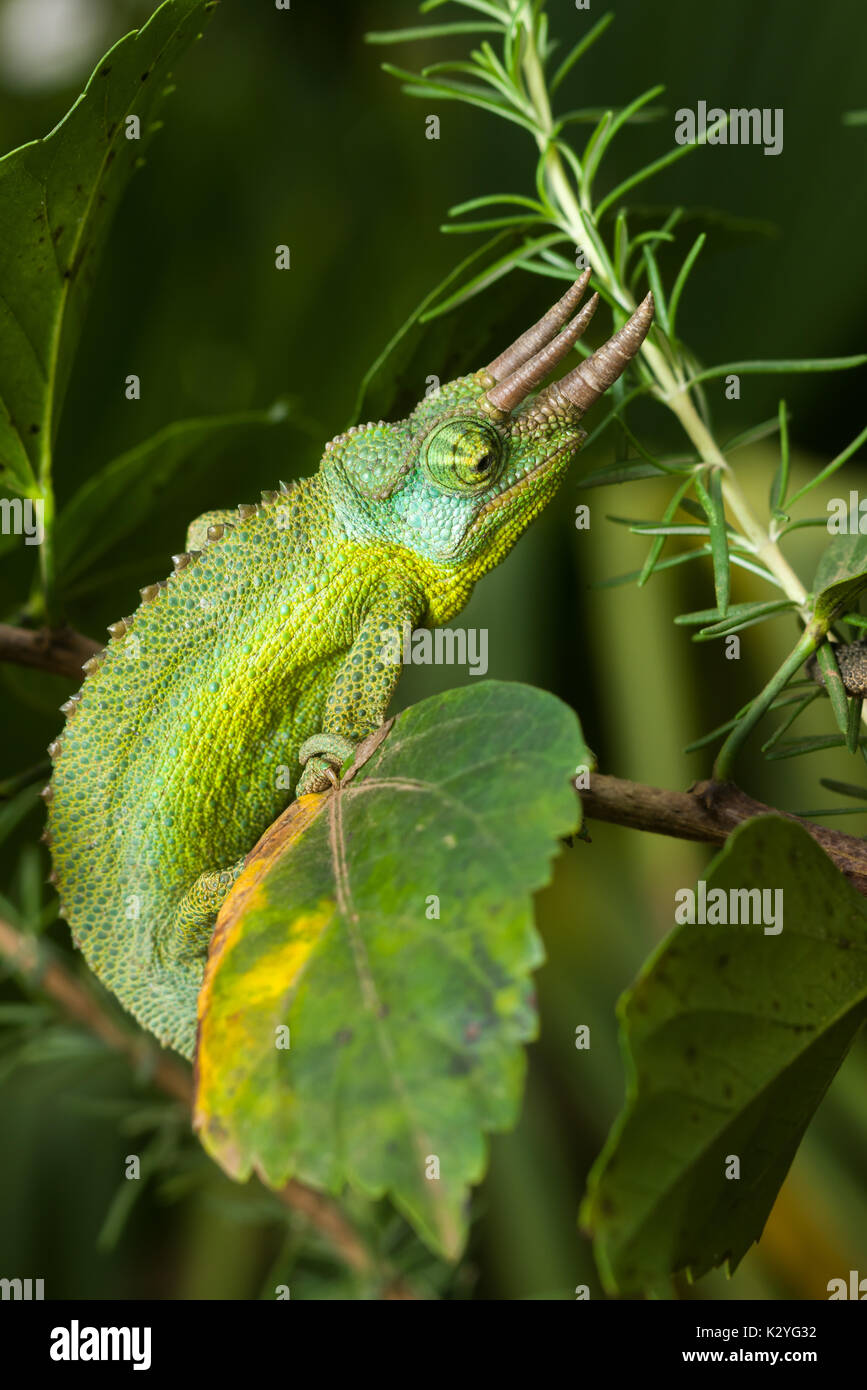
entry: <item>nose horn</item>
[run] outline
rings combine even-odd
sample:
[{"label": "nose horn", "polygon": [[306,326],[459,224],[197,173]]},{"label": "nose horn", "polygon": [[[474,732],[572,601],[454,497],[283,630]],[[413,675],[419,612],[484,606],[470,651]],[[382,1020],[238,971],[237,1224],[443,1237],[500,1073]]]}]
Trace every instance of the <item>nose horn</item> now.
[{"label": "nose horn", "polygon": [[499,412],[508,414],[519,405],[565,356],[587,327],[597,308],[599,297],[597,293],[561,332],[526,361],[501,380],[486,393],[487,402]]},{"label": "nose horn", "polygon": [[570,287],[557,303],[532,327],[524,332],[515,342],[488,365],[487,372],[498,383],[504,380],[507,376],[525,363],[550,342],[575,312],[588,285],[591,273],[589,268]]},{"label": "nose horn", "polygon": [[654,297],[650,292],[641,303],[624,326],[617,332],[590,357],[581,363],[561,379],[545,389],[536,399],[536,408],[547,403],[559,408],[570,407],[582,416],[621,375],[628,364],[637,354],[651,326],[654,315]]}]

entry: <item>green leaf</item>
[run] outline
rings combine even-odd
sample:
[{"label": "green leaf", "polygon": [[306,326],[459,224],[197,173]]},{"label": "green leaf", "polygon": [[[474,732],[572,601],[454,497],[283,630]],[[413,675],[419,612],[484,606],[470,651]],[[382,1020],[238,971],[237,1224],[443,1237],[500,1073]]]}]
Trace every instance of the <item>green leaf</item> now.
[{"label": "green leaf", "polygon": [[[670,462],[659,458],[648,450],[635,435],[621,415],[617,415],[617,421],[623,434],[630,442],[641,457],[661,473],[681,474],[685,471],[692,472],[692,463]],[[618,409],[622,409],[622,400],[618,404]],[[615,385],[622,385],[622,379]]]},{"label": "green leaf", "polygon": [[[488,15],[500,21],[506,20],[507,16],[495,0],[457,0],[464,8],[469,8]],[[425,14],[439,8],[446,3],[450,3],[450,0],[425,0],[419,7],[420,12]]]},{"label": "green leaf", "polygon": [[846,782],[828,778],[819,778],[820,784],[825,788],[836,792],[841,795],[867,801],[867,787],[862,787]]},{"label": "green leaf", "polygon": [[[517,1117],[524,1067],[521,1045],[536,1034],[529,974],[543,957],[532,919],[531,894],[547,881],[558,837],[574,830],[580,812],[569,778],[588,757],[575,715],[552,696],[520,685],[487,682],[427,700],[398,716],[391,732],[335,792],[294,802],[242,875],[219,918],[200,1004],[196,1122],[206,1149],[234,1177],[244,1179],[254,1167],[275,1187],[293,1176],[336,1193],[346,1184],[371,1199],[388,1193],[429,1246],[453,1259],[465,1240],[467,1187],[481,1180],[486,1166],[485,1131],[508,1129]],[[275,1045],[283,1026],[290,1028],[288,1050]],[[431,1177],[431,1155],[439,1160],[439,1177]]]},{"label": "green leaf", "polygon": [[549,219],[547,215],[543,216],[524,214],[516,214],[495,218],[482,219],[470,222],[447,223],[441,224],[439,230],[445,234],[474,234],[480,231],[493,230],[499,228],[522,228],[529,227],[535,224],[549,224]]},{"label": "green leaf", "polygon": [[[571,110],[559,116],[554,123],[553,130],[554,135],[558,135],[567,125],[597,123],[606,113],[613,117],[618,113],[617,108],[605,107],[584,107]],[[629,117],[630,124],[643,124],[660,119],[666,112],[666,108],[659,106],[657,107],[647,107]]]},{"label": "green leaf", "polygon": [[[827,528],[827,516],[807,518],[783,526],[778,533],[779,536],[787,535],[791,532],[800,529],[820,527]],[[774,514],[779,518],[785,515],[781,513]]]},{"label": "green leaf", "polygon": [[[709,546],[684,552],[657,562],[653,567],[653,572],[665,570],[702,557],[710,553]],[[592,589],[602,589],[620,586],[640,579],[645,570],[634,570],[603,580],[594,581],[588,586]],[[657,538],[655,545],[662,539]]]},{"label": "green leaf", "polygon": [[[34,497],[49,484],[52,449],[62,403],[102,248],[118,201],[145,148],[167,89],[171,66],[200,31],[212,4],[197,0],[166,0],[143,28],[126,36],[101,60],[76,104],[48,136],[13,151],[0,160],[0,473],[4,485]],[[128,116],[140,119],[141,139],[126,138]]]},{"label": "green leaf", "polygon": [[642,259],[647,272],[648,282],[654,296],[655,314],[663,331],[667,336],[671,336],[670,322],[667,305],[657,264],[650,245],[646,243],[642,249]]},{"label": "green leaf", "polygon": [[833,712],[839,729],[848,741],[850,734],[849,705],[845,688],[837,663],[831,651],[831,644],[825,642],[818,650],[816,655],[819,668],[822,674],[825,688],[829,696]]},{"label": "green leaf", "polygon": [[667,525],[656,522],[632,522],[627,518],[610,515],[605,518],[617,524],[628,525],[632,533],[639,535],[657,535],[661,536],[682,535],[692,535],[709,536],[709,529],[707,525],[687,523],[672,523]]},{"label": "green leaf", "polygon": [[727,636],[764,622],[771,617],[795,610],[797,606],[792,600],[780,600],[767,603],[757,603],[737,606],[741,609],[753,610],[746,613],[742,611],[736,616],[732,607],[729,607],[728,614],[725,619],[704,628],[694,637],[694,641],[701,642]]},{"label": "green leaf", "polygon": [[418,41],[460,34],[472,34],[484,32],[501,33],[503,26],[494,22],[455,22],[388,31],[374,31],[365,33],[364,41],[370,44],[386,44]]},{"label": "green leaf", "polygon": [[636,462],[621,466],[611,465],[591,472],[578,479],[579,487],[586,489],[665,475],[665,471],[654,463],[644,462]]},{"label": "green leaf", "polygon": [[782,398],[779,403],[780,463],[772,483],[769,501],[769,505],[771,513],[782,512],[785,504],[786,494],[788,490],[789,470],[790,460],[786,402]]},{"label": "green leaf", "polygon": [[[687,389],[699,382],[727,375],[795,373],[804,373],[846,370],[867,364],[867,354],[834,358],[748,360],[732,362],[701,370],[687,380],[683,389]],[[864,439],[866,431],[859,439]]]},{"label": "green leaf", "polygon": [[598,223],[606,210],[620,200],[625,193],[640,183],[645,181],[706,142],[709,135],[725,128],[729,119],[725,117],[712,125],[695,142],[676,147],[626,179],[614,188],[598,205],[595,212],[595,218]]},{"label": "green leaf", "polygon": [[207,450],[207,458],[241,438],[249,431],[281,423],[287,412],[280,407],[266,411],[246,411],[223,416],[197,418],[173,423],[103,467],[85,481],[58,517],[56,535],[57,568],[60,582],[67,583],[92,566],[93,561],[124,537],[137,531],[162,496],[168,481],[181,465],[186,465],[198,454]]},{"label": "green leaf", "polygon": [[404,84],[402,88],[405,94],[418,98],[437,97],[444,100],[458,100],[500,116],[518,125],[533,134],[534,128],[531,120],[517,111],[504,100],[487,95],[483,88],[460,82],[442,81],[435,82],[387,63],[382,63],[382,68],[390,75],[402,80]]},{"label": "green leaf", "polygon": [[670,331],[672,337],[675,332],[676,314],[680,299],[693,266],[706,240],[706,233],[700,233],[683,262],[672,289],[668,308]]},{"label": "green leaf", "polygon": [[574,66],[584,54],[602,35],[614,19],[614,14],[609,12],[596,22],[586,35],[575,44],[567,56],[557,69],[549,85],[549,92],[553,94]]},{"label": "green leaf", "polygon": [[[699,625],[712,624],[722,626],[745,619],[767,616],[797,607],[792,600],[783,599],[779,600],[741,603],[729,606],[726,620],[722,619],[718,609],[705,609],[679,615],[674,618],[675,625]],[[712,629],[706,628],[708,632]]]},{"label": "green leaf", "polygon": [[775,416],[750,427],[725,441],[722,447],[722,453],[727,455],[738,449],[759,441],[777,433],[781,427],[779,415]]},{"label": "green leaf", "polygon": [[545,208],[542,203],[537,200],[521,195],[505,193],[479,196],[455,205],[448,209],[448,215],[453,217],[483,207],[510,204],[527,208],[537,213],[541,214],[545,212]]},{"label": "green leaf", "polygon": [[721,782],[730,780],[732,764],[737,753],[755,726],[772,705],[776,698],[792,679],[803,664],[813,653],[823,640],[822,626],[814,618],[800,636],[792,651],[774,673],[760,692],[750,703],[747,710],[738,721],[719,753],[714,764],[714,779]]},{"label": "green leaf", "polygon": [[813,687],[805,693],[794,693],[797,684],[803,691],[803,683],[792,682],[789,687],[789,693],[772,702],[771,709],[779,708],[787,704],[792,705],[788,714],[761,747],[763,754],[770,757],[769,750],[777,745],[783,735],[801,715],[821,694],[820,686],[811,681],[807,681]]},{"label": "green leaf", "polygon": [[419,320],[422,324],[450,312],[481,292],[516,268],[519,261],[543,248],[569,241],[568,237],[559,233],[553,233],[548,235],[524,242],[521,246],[501,257],[444,300],[425,310],[420,315]]},{"label": "green leaf", "polygon": [[863,696],[855,696],[848,702],[848,726],[846,732],[847,751],[851,754],[857,754],[859,747],[860,730],[862,720]]},{"label": "green leaf", "polygon": [[[690,753],[696,751],[716,741],[720,736],[736,726],[739,720],[750,706],[748,705],[732,718],[721,725],[716,727],[684,747],[684,753]],[[805,705],[805,697],[800,694],[785,693],[774,700],[771,705],[770,709],[776,709],[795,704]],[[787,718],[787,724],[781,727],[786,728],[794,719],[800,711],[796,711]],[[814,691],[806,700],[815,698],[818,693],[818,687],[814,687]],[[777,731],[774,737],[778,736],[782,729]],[[794,682],[790,689],[794,689]]]},{"label": "green leaf", "polygon": [[[622,1293],[650,1289],[681,1269],[695,1278],[724,1262],[733,1270],[760,1234],[807,1126],[867,1014],[867,905],[801,826],[778,817],[760,817],[736,829],[706,875],[707,891],[722,889],[729,904],[731,890],[782,890],[783,931],[767,935],[762,925],[682,925],[662,944],[618,1008],[629,1070],[627,1103],[591,1176],[582,1218],[595,1235],[597,1256],[606,1288]],[[740,1158],[740,1180],[725,1177],[732,1154]]]},{"label": "green leaf", "polygon": [[[654,572],[668,566],[660,562],[661,553],[665,543],[665,534],[657,534],[648,553],[647,557],[638,576],[638,587],[642,587],[649,579]],[[684,479],[671,498],[663,515],[663,524],[670,523],[675,515],[686,493],[692,482],[692,474]],[[696,554],[702,552],[690,552]]]},{"label": "green leaf", "polygon": [[862,576],[867,570],[867,536],[859,533],[850,533],[833,537],[823,552],[816,570],[813,582],[814,592],[819,593],[840,582]]},{"label": "green leaf", "polygon": [[586,151],[583,161],[585,176],[585,195],[589,199],[592,181],[604,155],[618,131],[657,96],[666,90],[664,85],[657,85],[641,94],[626,106],[615,113],[614,110],[608,113],[609,119],[599,133],[598,141],[594,146],[592,153]]},{"label": "green leaf", "polygon": [[727,530],[722,489],[722,467],[715,466],[708,469],[708,484],[706,488],[701,474],[696,474],[695,483],[697,496],[708,518],[714,573],[715,591],[718,611],[723,619],[727,614],[730,591],[730,565]]},{"label": "green leaf", "polygon": [[[845,738],[839,734],[806,736],[782,742],[771,752],[766,753],[767,760],[780,760],[800,756],[817,751],[824,751],[845,746],[846,742]],[[859,741],[859,746],[863,748],[867,743],[867,736],[862,736]]]},{"label": "green leaf", "polygon": [[815,574],[813,588],[816,595],[813,612],[815,620],[825,632],[837,618],[851,606],[867,586],[867,535],[851,533],[834,537],[824,551]]}]

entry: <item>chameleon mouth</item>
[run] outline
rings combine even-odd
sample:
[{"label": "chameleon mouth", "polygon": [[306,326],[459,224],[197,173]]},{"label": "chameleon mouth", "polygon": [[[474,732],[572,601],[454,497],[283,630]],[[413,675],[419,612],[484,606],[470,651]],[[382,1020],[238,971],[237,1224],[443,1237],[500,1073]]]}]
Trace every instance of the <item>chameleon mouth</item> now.
[{"label": "chameleon mouth", "polygon": [[580,442],[580,437],[560,446],[539,464],[520,478],[507,489],[490,500],[482,506],[464,536],[462,544],[480,528],[485,519],[513,501],[525,491],[534,481],[552,470],[564,454],[570,454],[576,450]]}]

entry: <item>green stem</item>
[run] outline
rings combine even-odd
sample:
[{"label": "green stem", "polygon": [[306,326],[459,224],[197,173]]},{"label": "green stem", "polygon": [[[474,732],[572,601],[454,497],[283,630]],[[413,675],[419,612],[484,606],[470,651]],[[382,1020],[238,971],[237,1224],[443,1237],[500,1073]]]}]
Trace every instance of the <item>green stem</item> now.
[{"label": "green stem", "polygon": [[811,623],[802,634],[794,649],[763,689],[752,702],[746,715],[739,720],[721,748],[714,765],[714,781],[728,782],[734,758],[754,727],[805,660],[817,649],[824,635],[817,623]]},{"label": "green stem", "polygon": [[43,539],[39,549],[39,566],[28,605],[28,615],[37,622],[51,624],[57,616],[54,610],[54,539],[55,500],[50,468],[40,473],[40,495],[43,501]]},{"label": "green stem", "polygon": [[[755,547],[757,556],[776,578],[782,590],[798,607],[805,620],[808,616],[806,591],[768,531],[754,515],[720,448],[701,418],[689,390],[678,377],[661,349],[647,339],[642,347],[642,355],[654,378],[653,395],[674,413],[704,463],[716,464],[722,468],[724,497],[743,532]],[[569,232],[578,246],[592,246],[595,254],[594,269],[597,277],[629,313],[636,307],[634,298],[617,279],[612,264],[593,224],[591,208],[583,208],[573,188],[562,159],[552,140],[553,121],[542,62],[537,47],[530,16],[524,19],[524,42],[522,64],[529,96],[539,128],[537,143],[544,156],[547,181],[552,196],[558,204]]]}]

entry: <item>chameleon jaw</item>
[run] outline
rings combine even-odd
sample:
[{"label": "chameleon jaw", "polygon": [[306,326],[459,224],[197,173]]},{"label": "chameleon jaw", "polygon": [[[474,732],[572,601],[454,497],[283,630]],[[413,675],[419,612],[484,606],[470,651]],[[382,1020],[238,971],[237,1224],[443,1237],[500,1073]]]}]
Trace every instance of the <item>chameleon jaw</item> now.
[{"label": "chameleon jaw", "polygon": [[[467,540],[479,531],[487,518],[497,513],[501,508],[510,504],[532,486],[533,482],[553,470],[562,457],[577,452],[586,435],[584,431],[576,431],[576,438],[566,442],[503,492],[492,498],[482,506],[461,541],[461,548],[465,545]],[[454,558],[454,554],[447,558]]]}]

